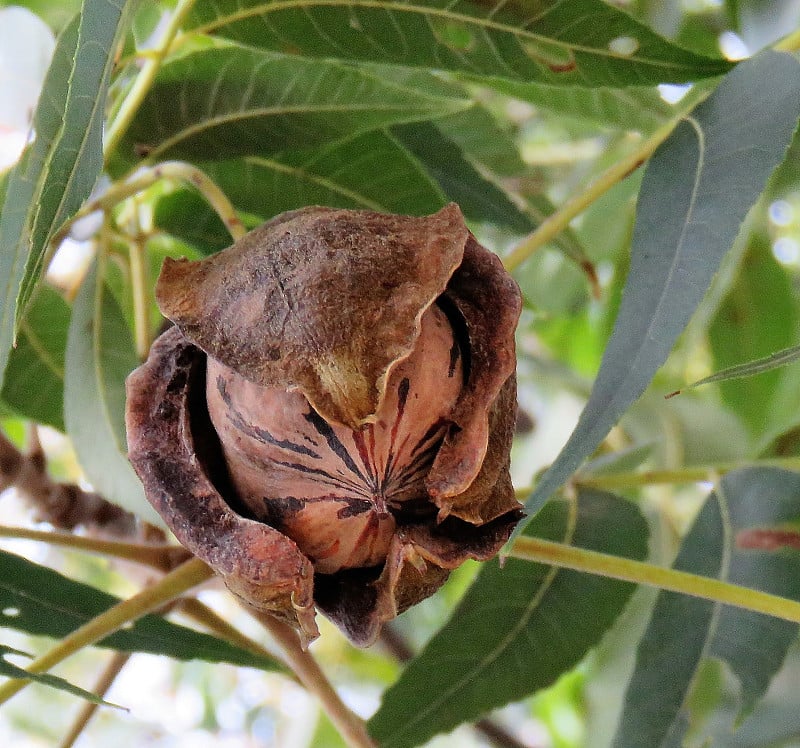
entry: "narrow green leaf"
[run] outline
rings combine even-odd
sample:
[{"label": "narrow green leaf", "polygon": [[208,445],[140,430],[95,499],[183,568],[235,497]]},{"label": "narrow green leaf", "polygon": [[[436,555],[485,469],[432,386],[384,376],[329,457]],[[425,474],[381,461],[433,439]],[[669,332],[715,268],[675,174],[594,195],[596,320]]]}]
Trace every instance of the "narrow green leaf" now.
[{"label": "narrow green leaf", "polygon": [[164,525],[145,498],[143,489],[127,458],[124,415],[125,409],[125,378],[138,364],[131,334],[123,315],[112,295],[98,277],[97,266],[94,262],[82,284],[74,304],[69,327],[65,364],[64,398],[66,431],[72,442],[82,468],[93,487],[107,499],[155,524]]},{"label": "narrow green leaf", "polygon": [[[224,191],[237,210],[262,221],[282,212],[310,205],[373,210],[411,215],[428,215],[446,204],[445,197],[417,161],[390,136],[382,131],[373,131],[321,149],[286,152],[270,158],[259,156],[202,164],[202,168]],[[181,190],[159,199],[154,216],[155,226],[202,248],[206,252],[222,249],[231,243],[230,236],[222,223],[196,193]]]},{"label": "narrow green leaf", "polygon": [[[689,724],[688,697],[698,670],[707,656],[724,660],[739,680],[741,689],[740,718],[749,713],[765,692],[797,635],[798,625],[780,619],[671,592],[661,592],[647,630],[639,645],[635,670],[629,685],[622,717],[614,748],[679,746]],[[800,531],[796,528],[800,510],[800,474],[772,468],[753,468],[729,473],[722,479],[718,493],[711,493],[682,546],[673,568],[727,581],[800,601]]]},{"label": "narrow green leaf", "polygon": [[335,62],[309,59],[246,48],[230,47],[198,51],[164,64],[119,150],[126,160],[142,149],[153,159],[171,156],[201,160],[220,159],[249,154],[266,156],[290,149],[311,148],[396,123],[426,119],[457,111],[469,105],[468,99],[451,94],[439,95],[381,79],[378,75]]},{"label": "narrow green leaf", "polygon": [[471,221],[493,223],[519,235],[523,235],[533,230],[535,226],[531,219],[520,210],[499,187],[486,179],[465,159],[461,149],[430,121],[397,126],[391,130],[395,136],[425,167],[450,199],[458,203],[467,219]]},{"label": "narrow green leaf", "polygon": [[527,512],[533,515],[593,451],[625,410],[642,394],[695,310],[751,206],[755,203],[771,173],[786,153],[800,114],[800,63],[790,55],[768,51],[740,64],[656,152],[649,164],[640,191],[631,254],[631,264],[617,320],[589,400],[569,440],[525,504]]},{"label": "narrow green leaf", "polygon": [[556,85],[628,85],[683,81],[724,73],[731,66],[723,60],[704,57],[674,46],[623,12],[598,0],[543,1],[536,4],[437,0],[371,2],[367,0],[312,0],[301,4],[268,0],[219,0],[214,3],[197,3],[190,20],[196,31],[224,36],[247,44],[317,57],[369,61],[465,72],[485,76],[546,82]]},{"label": "narrow green leaf", "polygon": [[14,414],[64,431],[63,407],[64,356],[66,347],[70,308],[58,292],[48,286],[41,286],[22,320],[16,348],[11,351],[0,396],[0,402]]},{"label": "narrow green leaf", "polygon": [[[461,723],[484,715],[487,711],[551,685],[562,674],[575,666],[613,623],[633,590],[634,585],[592,575],[509,559],[502,568],[496,560],[486,564],[450,620],[403,673],[399,681],[386,692],[380,709],[369,723],[370,732],[382,748],[411,748]],[[641,559],[647,554],[647,525],[634,505],[610,494],[586,490],[579,495],[577,505],[563,501],[552,502],[536,517],[529,529],[530,534],[612,554]]]},{"label": "narrow green leaf", "polygon": [[[70,579],[50,569],[13,554],[0,551],[0,626],[22,631],[34,635],[62,638],[119,602],[118,598],[85,584]],[[282,666],[273,660],[247,651],[212,636],[169,622],[157,615],[147,615],[95,645],[127,652],[144,652],[163,655],[180,660],[200,659],[210,662],[222,662],[268,670],[283,670]]]},{"label": "narrow green leaf", "polygon": [[[505,180],[523,180],[530,175],[530,170],[521,157],[518,145],[512,136],[502,128],[492,115],[483,107],[476,105],[462,112],[440,118],[436,122],[436,127],[462,151],[464,158],[480,172],[487,175],[505,191]],[[555,211],[555,206],[542,191],[531,194],[522,189],[514,193],[520,204],[520,209],[534,228]],[[568,227],[552,241],[554,246],[579,266],[584,269],[591,264],[580,241],[572,228]]]},{"label": "narrow green leaf", "polygon": [[[556,209],[545,195],[527,196],[512,196],[503,188],[503,177],[521,177],[528,171],[513,140],[501,128],[483,107],[473,106],[465,111],[439,118],[435,124],[427,122],[396,126],[392,132],[421,162],[451,200],[458,203],[469,220],[491,223],[522,236],[532,231]],[[553,245],[585,271],[592,266],[574,232],[569,228],[553,240]]]},{"label": "narrow green leaf", "polygon": [[[736,281],[721,304],[708,330],[714,369],[721,369],[716,374],[694,383],[691,387],[712,382],[724,382],[720,388],[724,401],[759,435],[765,428],[765,415],[769,410],[781,376],[779,372],[767,373],[796,359],[800,354],[798,348],[786,348],[795,341],[798,315],[790,277],[774,258],[769,237],[761,233],[754,233],[741,263]],[[766,374],[754,379],[754,374]]]},{"label": "narrow green leaf", "polygon": [[608,88],[602,87],[588,89],[494,79],[488,82],[491,87],[504,94],[533,104],[537,107],[562,116],[603,126],[643,132],[653,131],[675,115],[673,108],[661,97],[657,90],[651,87]]},{"label": "narrow green leaf", "polygon": [[79,687],[60,677],[47,673],[35,674],[13,664],[6,659],[8,655],[31,657],[28,653],[0,644],[0,676],[15,679],[25,679],[43,685],[70,693],[93,703],[116,707],[116,705],[106,701],[94,694]]},{"label": "narrow green leaf", "polygon": [[761,358],[727,368],[707,377],[692,383],[687,388],[694,388],[704,384],[748,377],[758,374],[765,373],[794,362],[800,357],[800,344],[778,351]]},{"label": "narrow green leaf", "polygon": [[73,214],[90,193],[102,168],[102,126],[109,75],[113,64],[113,53],[124,27],[127,3],[110,0],[84,0],[82,12],[65,30],[58,41],[33,121],[35,139],[11,174],[0,222],[0,384],[20,316],[38,283],[49,242],[57,228]]},{"label": "narrow green leaf", "polygon": [[518,178],[530,173],[529,167],[522,159],[515,135],[508,127],[508,122],[505,127],[483,106],[476,104],[466,110],[437,119],[436,125],[449,139],[456,143],[470,161],[500,178]]}]

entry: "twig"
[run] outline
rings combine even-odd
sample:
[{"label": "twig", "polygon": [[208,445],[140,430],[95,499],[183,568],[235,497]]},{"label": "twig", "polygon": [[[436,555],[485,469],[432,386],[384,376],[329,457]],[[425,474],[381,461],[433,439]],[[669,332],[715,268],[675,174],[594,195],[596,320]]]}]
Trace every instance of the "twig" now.
[{"label": "twig", "polygon": [[677,125],[677,120],[671,119],[638,145],[631,153],[604,172],[583,191],[577,194],[544,220],[536,229],[503,259],[503,263],[507,270],[512,271],[516,269],[538,249],[548,243],[567,227],[572,220],[593,204],[596,200],[642,165],[669,136]]},{"label": "twig", "polygon": [[64,547],[74,550],[104,555],[114,558],[146,565],[163,572],[168,572],[192,557],[191,553],[181,546],[164,544],[134,543],[78,535],[68,532],[57,532],[37,530],[30,528],[4,526],[0,525],[0,538],[8,538],[29,540],[46,543],[50,545]]},{"label": "twig", "polygon": [[[111,535],[122,537],[131,537],[137,534],[138,520],[134,515],[109,502],[98,494],[85,491],[75,484],[56,482],[48,475],[44,453],[34,431],[27,454],[22,452],[0,431],[0,493],[12,487],[36,510],[35,521],[48,523],[59,529],[72,530],[79,526],[101,530]],[[155,527],[152,532],[160,532]]]},{"label": "twig", "polygon": [[[132,655],[127,652],[115,652],[91,691],[103,699],[106,694]],[[99,704],[91,702],[86,702],[79,712],[70,729],[59,744],[58,748],[72,748],[75,742],[86,728],[89,722],[97,711]]]},{"label": "twig", "polygon": [[146,359],[150,348],[151,340],[150,311],[150,283],[148,269],[148,258],[146,246],[146,236],[143,232],[140,221],[138,200],[134,197],[132,201],[127,239],[133,308],[135,348],[140,361]]},{"label": "twig", "polygon": [[[650,470],[601,474],[577,474],[572,481],[575,486],[602,489],[610,489],[629,488],[649,485],[702,482],[712,482],[720,476],[732,471],[748,467],[772,467],[795,471],[800,470],[800,457],[779,457],[745,461],[738,461],[663,470]],[[523,496],[529,495],[529,491]]]},{"label": "twig", "polygon": [[56,247],[68,233],[74,223],[98,211],[108,212],[121,202],[143,191],[163,179],[170,179],[188,183],[197,189],[223,222],[233,238],[238,239],[246,233],[246,229],[238,217],[230,201],[218,185],[202,170],[188,163],[177,161],[166,161],[150,167],[138,169],[129,179],[112,184],[103,194],[85,204],[69,219],[61,226],[51,242]]},{"label": "twig", "polygon": [[377,748],[367,732],[364,722],[343,703],[312,655],[301,647],[299,638],[294,630],[270,615],[250,609],[251,614],[257,618],[280,646],[287,663],[296,675],[301,684],[311,693],[317,696],[323,709],[350,748]]},{"label": "twig", "polygon": [[171,18],[157,46],[145,55],[146,59],[144,64],[106,133],[104,151],[107,156],[115,151],[150,89],[161,66],[176,36],[185,17],[194,4],[195,0],[179,0]]},{"label": "twig", "polygon": [[800,624],[800,602],[727,582],[686,572],[576,547],[543,539],[526,536],[517,539],[508,555],[514,558],[580,571],[684,594],[753,611]]},{"label": "twig", "polygon": [[277,659],[275,655],[257,642],[248,637],[204,604],[194,597],[186,597],[179,601],[177,608],[181,613],[189,617],[220,638],[261,657],[274,660],[281,673],[285,676],[297,681],[297,676]]}]

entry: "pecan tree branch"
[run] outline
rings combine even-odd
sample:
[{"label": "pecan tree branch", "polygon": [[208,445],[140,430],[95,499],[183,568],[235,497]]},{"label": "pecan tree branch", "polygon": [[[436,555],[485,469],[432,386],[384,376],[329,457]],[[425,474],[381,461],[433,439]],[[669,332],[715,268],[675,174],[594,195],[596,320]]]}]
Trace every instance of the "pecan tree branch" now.
[{"label": "pecan tree branch", "polygon": [[[15,488],[19,494],[35,511],[34,520],[38,522],[46,522],[59,529],[72,531],[79,526],[101,531],[113,536],[130,537],[139,534],[137,518],[132,514],[109,502],[97,493],[86,491],[76,484],[54,481],[48,473],[45,455],[34,427],[31,431],[28,451],[22,452],[0,430],[0,493],[9,488]],[[150,529],[145,532],[150,537]]]}]

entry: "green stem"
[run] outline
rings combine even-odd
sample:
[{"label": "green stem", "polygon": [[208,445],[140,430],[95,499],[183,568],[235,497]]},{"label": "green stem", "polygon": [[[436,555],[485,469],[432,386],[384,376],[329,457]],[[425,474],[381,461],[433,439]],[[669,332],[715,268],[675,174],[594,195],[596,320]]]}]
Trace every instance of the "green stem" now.
[{"label": "green stem", "polygon": [[293,673],[268,650],[257,642],[251,639],[225,620],[221,616],[194,597],[186,597],[180,601],[178,608],[179,612],[195,621],[220,638],[261,657],[273,660],[278,670],[288,677],[297,680]]},{"label": "green stem", "polygon": [[800,623],[800,602],[714,579],[634,560],[622,558],[538,538],[521,537],[514,544],[509,555],[515,558],[580,571],[676,592],[765,614],[796,623]]},{"label": "green stem", "polygon": [[134,335],[136,352],[140,360],[144,360],[148,354],[151,342],[151,334],[149,314],[149,284],[147,264],[146,239],[142,232],[137,201],[133,200],[127,243],[128,249],[133,307]]},{"label": "green stem", "polygon": [[[125,625],[161,607],[214,576],[214,572],[204,563],[197,558],[193,558],[165,576],[154,585],[143,590],[129,599],[121,602],[91,620],[67,636],[57,645],[33,662],[27,669],[32,673],[41,673],[47,671],[74,653],[105,638]],[[0,686],[0,705],[7,701],[31,682],[23,679],[12,679]]]},{"label": "green stem", "polygon": [[184,19],[193,6],[196,0],[178,0],[175,10],[157,46],[150,51],[145,62],[106,133],[104,151],[107,157],[115,151],[131,123],[135,115],[153,84],[154,80],[177,34]]},{"label": "green stem", "polygon": [[135,237],[129,245],[129,260],[130,264],[134,319],[135,347],[140,360],[144,360],[148,356],[151,340],[149,319],[148,284],[146,265],[146,255],[144,242],[139,237]]},{"label": "green stem", "polygon": [[795,52],[800,51],[800,29],[797,29],[781,39],[772,47],[776,50],[788,52]]},{"label": "green stem", "polygon": [[268,614],[252,610],[251,612],[264,626],[281,648],[287,663],[305,688],[318,698],[323,709],[342,737],[350,748],[376,748],[366,729],[365,723],[344,704],[312,655],[302,647],[298,636],[292,628]]},{"label": "green stem", "polygon": [[572,198],[544,220],[537,229],[519,244],[502,260],[507,270],[514,271],[538,249],[549,242],[568,226],[570,222],[614,186],[641,166],[667,138],[676,126],[678,119],[672,119],[639,144],[631,153],[604,172],[585,190]]},{"label": "green stem", "polygon": [[[604,490],[662,484],[689,483],[704,481],[714,482],[722,475],[731,471],[748,467],[773,467],[800,471],[800,457],[773,458],[747,462],[738,461],[669,470],[656,470],[625,472],[611,474],[589,475],[577,475],[573,480],[573,485]],[[530,489],[522,495],[529,495]]]},{"label": "green stem", "polygon": [[53,241],[54,246],[65,236],[73,223],[99,210],[108,212],[121,202],[150,187],[162,179],[172,179],[189,183],[197,189],[219,216],[234,239],[241,238],[247,231],[237,216],[234,208],[225,194],[203,171],[188,163],[176,161],[168,161],[137,171],[130,179],[115,183],[101,196],[85,205],[68,221],[62,226]]},{"label": "green stem", "polygon": [[175,567],[177,563],[185,561],[191,555],[183,547],[168,545],[150,545],[111,541],[76,535],[72,533],[49,532],[17,527],[0,526],[0,537],[30,540],[75,550],[105,555],[150,566],[158,570],[167,571]]}]

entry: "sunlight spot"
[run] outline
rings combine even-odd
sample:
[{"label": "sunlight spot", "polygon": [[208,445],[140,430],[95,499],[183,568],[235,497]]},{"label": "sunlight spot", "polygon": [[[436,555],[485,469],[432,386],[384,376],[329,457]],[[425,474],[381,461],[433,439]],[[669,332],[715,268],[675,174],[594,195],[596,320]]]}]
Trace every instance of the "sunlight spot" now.
[{"label": "sunlight spot", "polygon": [[769,207],[768,212],[770,221],[777,226],[787,226],[791,224],[794,218],[794,207],[786,200],[780,199],[772,202]]},{"label": "sunlight spot", "polygon": [[681,101],[692,88],[694,84],[659,84],[657,88],[662,99],[669,104],[673,105]]},{"label": "sunlight spot", "polygon": [[9,618],[18,617],[21,613],[20,609],[16,607],[7,607],[2,610],[2,615]]},{"label": "sunlight spot", "polygon": [[629,57],[636,53],[639,48],[639,41],[633,37],[625,36],[620,36],[610,41],[608,45],[609,50],[613,53],[625,57]]},{"label": "sunlight spot", "polygon": [[740,60],[749,56],[750,52],[745,43],[738,35],[731,31],[725,31],[720,34],[718,42],[722,54],[729,60]]},{"label": "sunlight spot", "polygon": [[50,282],[61,288],[69,288],[80,281],[94,256],[94,249],[91,243],[77,241],[68,237],[61,244],[55,253],[47,272],[47,277]]},{"label": "sunlight spot", "polygon": [[791,237],[781,237],[774,242],[772,248],[773,255],[779,263],[786,265],[792,265],[797,264],[800,259],[800,243],[795,239]]}]

